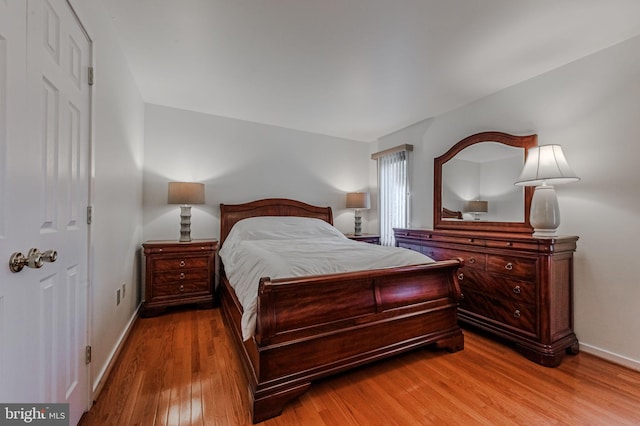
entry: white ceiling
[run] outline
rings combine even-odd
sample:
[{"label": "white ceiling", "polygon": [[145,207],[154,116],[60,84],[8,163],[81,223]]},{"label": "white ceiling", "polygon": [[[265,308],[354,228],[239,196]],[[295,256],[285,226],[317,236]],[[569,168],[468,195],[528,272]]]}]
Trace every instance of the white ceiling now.
[{"label": "white ceiling", "polygon": [[435,116],[640,34],[640,0],[102,0],[109,12],[145,102],[350,139],[371,141],[421,120]]}]

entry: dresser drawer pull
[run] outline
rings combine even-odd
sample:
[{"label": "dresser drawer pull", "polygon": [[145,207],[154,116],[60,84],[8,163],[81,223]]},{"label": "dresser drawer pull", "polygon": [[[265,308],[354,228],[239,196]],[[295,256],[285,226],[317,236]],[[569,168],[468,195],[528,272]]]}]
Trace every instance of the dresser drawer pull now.
[{"label": "dresser drawer pull", "polygon": [[521,287],[518,285],[517,285],[513,288],[513,292],[516,294],[520,294],[521,292]]},{"label": "dresser drawer pull", "polygon": [[433,258],[435,254],[435,252],[433,251],[431,251],[427,253],[427,257],[428,256]]},{"label": "dresser drawer pull", "polygon": [[511,271],[513,268],[513,264],[510,262],[505,265],[505,269]]},{"label": "dresser drawer pull", "polygon": [[184,292],[184,285],[180,285],[179,290],[181,291],[179,292]]},{"label": "dresser drawer pull", "polygon": [[185,279],[185,277],[186,277],[184,273],[180,273],[179,278],[181,280]]},{"label": "dresser drawer pull", "polygon": [[516,318],[520,318],[521,317],[521,313],[517,308],[514,312],[513,316]]},{"label": "dresser drawer pull", "polygon": [[186,266],[186,264],[185,260],[181,260],[179,263],[179,266],[182,267]]},{"label": "dresser drawer pull", "polygon": [[511,242],[506,242],[506,246],[509,247],[510,247],[514,244]]},{"label": "dresser drawer pull", "polygon": [[458,276],[458,278],[461,282],[464,278],[464,274],[463,273],[459,273]]},{"label": "dresser drawer pull", "polygon": [[476,259],[474,257],[470,257],[472,258],[469,258],[469,262],[470,264],[474,264],[476,263]]}]

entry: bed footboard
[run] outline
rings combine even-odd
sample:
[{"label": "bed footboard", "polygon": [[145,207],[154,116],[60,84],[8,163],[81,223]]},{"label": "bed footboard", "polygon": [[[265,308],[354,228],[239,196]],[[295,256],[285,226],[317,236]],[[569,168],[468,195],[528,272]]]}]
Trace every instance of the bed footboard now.
[{"label": "bed footboard", "polygon": [[[241,344],[249,378],[253,421],[258,422],[279,415],[286,404],[306,391],[313,380],[426,345],[432,345],[453,352],[463,349],[464,343],[462,332],[457,323],[457,305],[461,295],[456,273],[462,260],[451,260],[429,264],[338,274],[275,280],[263,278],[260,283],[255,337]],[[230,310],[234,307],[223,298],[223,309]],[[232,320],[232,313],[224,313],[228,320]]]}]

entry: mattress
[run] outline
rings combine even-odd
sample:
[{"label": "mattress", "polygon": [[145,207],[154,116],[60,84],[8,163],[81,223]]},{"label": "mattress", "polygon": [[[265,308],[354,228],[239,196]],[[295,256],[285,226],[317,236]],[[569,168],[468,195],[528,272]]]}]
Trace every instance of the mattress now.
[{"label": "mattress", "polygon": [[244,341],[251,338],[255,330],[258,289],[260,278],[267,277],[272,279],[319,275],[431,263],[435,261],[420,253],[402,248],[381,246],[350,240],[334,227],[328,223],[319,219],[286,216],[282,217],[264,216],[244,219],[236,223],[230,231],[219,252],[220,257],[224,265],[225,273],[243,309],[242,322],[242,332]]}]

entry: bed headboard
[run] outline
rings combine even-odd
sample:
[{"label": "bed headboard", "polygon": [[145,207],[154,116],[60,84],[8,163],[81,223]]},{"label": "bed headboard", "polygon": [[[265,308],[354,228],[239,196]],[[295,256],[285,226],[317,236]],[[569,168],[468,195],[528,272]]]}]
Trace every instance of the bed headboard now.
[{"label": "bed headboard", "polygon": [[277,198],[264,199],[242,204],[220,204],[220,244],[222,245],[234,224],[240,220],[251,217],[264,216],[292,216],[316,218],[323,220],[333,225],[332,207],[320,207],[307,204],[296,200]]}]

